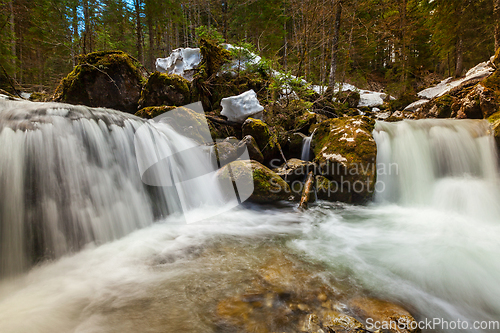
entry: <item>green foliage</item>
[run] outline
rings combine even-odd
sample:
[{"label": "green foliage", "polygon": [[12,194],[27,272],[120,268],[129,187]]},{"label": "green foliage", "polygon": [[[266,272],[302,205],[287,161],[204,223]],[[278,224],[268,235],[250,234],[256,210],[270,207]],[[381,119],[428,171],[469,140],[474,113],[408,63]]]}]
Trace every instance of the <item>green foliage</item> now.
[{"label": "green foliage", "polygon": [[196,28],[195,31],[198,38],[208,40],[217,44],[220,44],[224,42],[224,38],[223,37],[215,28],[202,25]]}]

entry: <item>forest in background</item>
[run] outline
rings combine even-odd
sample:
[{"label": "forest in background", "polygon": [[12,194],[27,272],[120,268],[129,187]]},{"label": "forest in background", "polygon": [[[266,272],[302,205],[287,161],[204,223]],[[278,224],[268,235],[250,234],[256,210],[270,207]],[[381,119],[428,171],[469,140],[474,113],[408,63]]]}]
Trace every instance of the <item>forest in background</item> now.
[{"label": "forest in background", "polygon": [[1,86],[7,86],[9,77],[19,86],[28,91],[52,91],[59,82],[75,65],[77,55],[101,50],[122,50],[137,58],[149,71],[153,71],[155,58],[168,56],[172,50],[181,47],[196,47],[199,37],[209,33],[222,41],[252,48],[267,59],[274,68],[305,78],[308,82],[327,85],[333,81],[350,82],[361,88],[380,90],[384,88],[396,96],[406,91],[415,91],[445,76],[457,76],[478,63],[489,59],[500,43],[500,0],[235,0],[0,0],[0,42]]}]

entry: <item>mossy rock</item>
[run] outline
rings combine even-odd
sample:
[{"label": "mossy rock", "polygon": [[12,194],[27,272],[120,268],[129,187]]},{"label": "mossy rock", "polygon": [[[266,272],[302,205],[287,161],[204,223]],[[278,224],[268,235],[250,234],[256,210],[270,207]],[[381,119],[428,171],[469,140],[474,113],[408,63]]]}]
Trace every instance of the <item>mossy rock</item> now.
[{"label": "mossy rock", "polygon": [[[192,139],[201,144],[206,143],[210,138],[212,128],[210,123],[208,123],[204,115],[184,107],[162,106],[157,107],[148,107],[140,110],[134,115],[147,119],[155,118],[169,111],[169,120],[173,128],[178,132]],[[206,129],[208,124],[208,130]]]},{"label": "mossy rock", "polygon": [[142,90],[139,102],[139,107],[142,108],[152,106],[159,106],[163,105],[174,106],[181,106],[189,104],[192,101],[189,81],[178,75],[172,75],[155,72],[148,79]]},{"label": "mossy rock", "polygon": [[265,163],[269,162],[273,159],[279,157],[279,144],[277,135],[270,129],[268,125],[261,120],[256,119],[252,118],[248,118],[243,124],[242,129],[242,135],[245,136],[249,135],[253,137],[257,143],[257,144],[263,155]]},{"label": "mossy rock", "polygon": [[[223,188],[225,188],[229,182],[234,181],[240,186],[249,186],[248,181],[252,181],[254,190],[249,199],[251,201],[261,203],[265,203],[283,200],[287,200],[290,195],[290,189],[287,183],[275,173],[263,165],[256,161],[242,161],[238,160],[230,163],[223,167],[217,172],[217,176]],[[251,180],[249,177],[249,165],[252,168]]]},{"label": "mossy rock", "polygon": [[493,133],[497,147],[498,152],[500,153],[500,112],[497,112],[488,118],[488,120],[491,124],[492,125]]},{"label": "mossy rock", "polygon": [[435,98],[423,106],[421,110],[418,114],[418,118],[449,118],[457,112],[457,109],[453,107],[458,101],[456,97],[447,94],[440,97]]},{"label": "mossy rock", "polygon": [[102,51],[78,56],[78,64],[68,76],[63,79],[57,89],[53,98],[55,101],[73,104],[81,104],[94,107],[106,107],[130,113],[136,113],[143,83],[145,82],[145,73],[142,66],[133,58],[127,54],[121,51]]},{"label": "mossy rock", "polygon": [[146,107],[141,109],[135,113],[136,116],[147,119],[152,119],[164,113],[172,110],[176,108],[175,106],[154,106],[152,107]]},{"label": "mossy rock", "polygon": [[416,94],[412,93],[403,93],[398,99],[394,100],[389,100],[388,105],[388,109],[393,112],[397,111],[401,111],[405,109],[406,107],[414,102],[418,101],[419,99]]},{"label": "mossy rock", "polygon": [[32,92],[29,98],[30,101],[42,102],[46,102],[50,101],[51,97],[50,95],[44,92]]},{"label": "mossy rock", "polygon": [[250,159],[256,161],[260,163],[264,163],[264,157],[257,144],[255,140],[251,135],[247,135],[239,142],[238,146],[239,154],[237,155],[241,155],[241,151],[245,149],[247,149],[249,156]]},{"label": "mossy rock", "polygon": [[373,195],[376,178],[376,170],[375,166],[377,149],[372,133],[376,121],[364,116],[346,117],[328,120],[316,125],[316,131],[312,139],[311,146],[316,157],[314,161],[320,166],[321,174],[330,180],[339,184],[339,190],[342,195],[350,194],[350,201],[356,203],[362,203],[370,199]]},{"label": "mossy rock", "polygon": [[342,104],[346,104],[348,108],[356,108],[358,105],[360,100],[360,96],[359,92],[347,90],[348,91],[342,91],[337,93],[336,96],[337,101],[341,103]]},{"label": "mossy rock", "polygon": [[283,127],[286,131],[295,130],[295,131],[299,130],[306,134],[310,126],[311,125],[317,122],[317,115],[311,112],[313,103],[302,100],[290,100],[286,105],[282,105],[279,103],[271,103],[265,106],[264,119],[270,126],[278,126]]},{"label": "mossy rock", "polygon": [[457,114],[457,118],[462,119],[480,119],[487,118],[498,111],[498,93],[486,87],[479,83],[473,87],[466,96],[459,101],[460,108]]},{"label": "mossy rock", "polygon": [[342,191],[340,186],[338,182],[332,181],[323,176],[319,175],[315,179],[316,193],[319,200],[334,202],[352,202],[352,194],[346,191]]}]

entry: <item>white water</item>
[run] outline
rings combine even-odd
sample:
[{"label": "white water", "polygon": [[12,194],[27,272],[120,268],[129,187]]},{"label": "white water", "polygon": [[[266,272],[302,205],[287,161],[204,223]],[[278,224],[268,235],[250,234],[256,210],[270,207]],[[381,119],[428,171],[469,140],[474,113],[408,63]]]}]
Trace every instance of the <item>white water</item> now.
[{"label": "white water", "polygon": [[[379,162],[398,165],[397,173],[378,175],[388,188],[378,196],[379,203],[366,207],[323,204],[301,214],[289,208],[255,208],[234,210],[211,218],[198,225],[182,225],[183,219],[175,214],[118,240],[101,245],[95,240],[76,253],[61,251],[62,258],[46,262],[17,277],[0,281],[0,332],[215,332],[212,310],[218,299],[233,295],[251,283],[253,264],[267,255],[258,251],[258,244],[271,244],[278,251],[305,256],[306,260],[327,263],[329,270],[311,273],[332,275],[349,282],[360,292],[402,303],[420,319],[443,318],[447,320],[500,320],[500,267],[498,171],[494,147],[485,121],[411,121],[395,124],[378,123],[375,134],[378,146]],[[139,182],[135,183],[135,170],[125,168],[133,151],[126,125],[136,129],[140,120],[117,113],[67,107],[48,109],[63,115],[48,117],[33,110],[14,113],[18,120],[12,121],[12,113],[0,112],[0,142],[11,145],[0,145],[0,164],[1,226],[20,242],[2,240],[2,255],[24,250],[23,228],[31,221],[44,221],[49,232],[76,220],[46,219],[46,211],[88,211],[103,214],[99,222],[115,233],[104,232],[101,242],[119,237],[128,231],[152,223],[155,207],[166,207],[169,201],[155,202]],[[41,207],[37,218],[27,219],[26,180],[31,173],[27,171],[26,156],[37,155],[43,176],[37,177],[38,198],[51,198],[58,188],[72,188],[64,182],[95,184],[95,191],[69,191],[69,201],[79,205],[61,206],[61,200]],[[64,159],[51,158],[63,152],[75,159],[65,171],[67,179],[57,178]],[[86,127],[79,132],[94,139],[87,145],[78,145],[76,126],[71,121]],[[117,204],[121,209],[100,211],[98,199]],[[39,129],[29,132],[10,129],[32,127],[36,118]],[[201,216],[210,215],[208,207],[192,211]],[[131,192],[119,191],[121,183],[130,183]],[[167,130],[176,145],[184,141]],[[38,141],[31,137],[38,132],[47,134]],[[104,193],[110,197],[92,197],[93,193]],[[65,182],[52,181],[50,175]],[[237,243],[234,247],[227,246],[227,242]],[[109,176],[118,182],[105,181]],[[94,217],[83,221],[93,223]]]},{"label": "white water", "polygon": [[301,160],[306,161],[310,161],[311,159],[311,148],[310,150],[312,138],[314,134],[314,132],[312,135],[304,138],[303,140],[301,156]]},{"label": "white water", "polygon": [[[190,179],[190,187],[177,186],[181,191],[166,187],[156,188],[146,187],[139,176],[134,147],[134,133],[145,122],[138,118],[115,111],[52,103],[40,103],[0,100],[0,275],[10,275],[22,272],[41,259],[57,258],[69,252],[78,250],[90,242],[99,244],[123,237],[136,229],[150,225],[155,218],[180,211],[182,206],[199,205],[199,201],[216,204],[218,199],[215,179]],[[187,149],[195,145],[192,141],[178,134],[165,124],[148,125],[156,135],[158,147],[166,151],[174,151]],[[210,164],[208,156],[198,155],[177,154],[171,177],[178,178],[188,170],[198,169],[202,175]]]}]

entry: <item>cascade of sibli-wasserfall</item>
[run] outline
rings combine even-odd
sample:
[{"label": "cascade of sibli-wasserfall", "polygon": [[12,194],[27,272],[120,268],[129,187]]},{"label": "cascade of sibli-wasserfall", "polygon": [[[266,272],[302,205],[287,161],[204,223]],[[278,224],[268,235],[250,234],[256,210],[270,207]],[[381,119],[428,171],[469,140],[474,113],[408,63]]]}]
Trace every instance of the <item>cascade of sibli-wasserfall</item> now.
[{"label": "cascade of sibli-wasserfall", "polygon": [[456,120],[427,119],[423,120],[394,123],[378,122],[373,133],[377,143],[378,180],[381,188],[376,198],[378,202],[391,202],[409,206],[432,207],[494,220],[500,218],[498,160],[495,142],[491,132],[490,124],[485,120]]},{"label": "cascade of sibli-wasserfall", "polygon": [[[117,111],[54,103],[37,103],[0,98],[0,277],[18,274],[41,260],[59,257],[71,251],[76,251],[89,242],[98,244],[122,237],[136,229],[149,225],[157,218],[183,209],[192,202],[195,206],[201,202],[214,205],[220,202],[215,179],[199,177],[190,180],[186,186],[176,184],[177,188],[148,186],[142,181],[134,147],[134,136],[140,126],[147,126],[141,135],[154,134],[155,146],[149,149],[162,149],[167,152],[193,148],[193,141],[179,134],[167,125],[153,125],[139,118]],[[191,153],[174,155],[168,175],[181,180],[188,167],[191,174],[196,168],[199,175],[208,174],[212,161],[207,154],[191,149]]]}]

